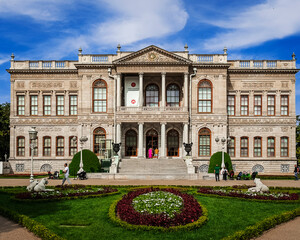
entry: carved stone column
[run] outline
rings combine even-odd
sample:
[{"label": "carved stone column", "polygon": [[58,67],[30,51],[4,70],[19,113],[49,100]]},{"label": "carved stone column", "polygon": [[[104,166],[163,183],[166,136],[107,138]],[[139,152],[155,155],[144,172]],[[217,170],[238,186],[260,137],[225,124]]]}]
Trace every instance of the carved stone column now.
[{"label": "carved stone column", "polygon": [[138,158],[143,158],[143,136],[144,138],[143,134],[144,136],[143,131],[143,124],[145,123],[138,123],[139,125],[139,130],[138,145]]},{"label": "carved stone column", "polygon": [[184,73],[184,107],[186,111],[188,108],[188,98],[189,100],[188,95],[188,72]]},{"label": "carved stone column", "polygon": [[276,91],[276,95],[275,104],[276,104],[275,109],[276,113],[274,114],[277,116],[281,116],[281,91],[279,90]]},{"label": "carved stone column", "polygon": [[121,75],[119,72],[117,75],[117,94],[116,92],[117,98],[117,109],[118,111],[121,105]]},{"label": "carved stone column", "polygon": [[166,123],[161,123],[161,142],[160,157],[163,158],[167,155],[165,154],[166,152],[165,147],[166,131]]},{"label": "carved stone column", "polygon": [[[116,143],[119,143],[117,144],[121,143],[121,123],[118,123],[117,126],[116,132],[117,131]],[[118,154],[121,158],[121,151],[119,151]]]},{"label": "carved stone column", "polygon": [[65,107],[64,111],[64,115],[66,116],[70,115],[70,108],[69,110],[70,104],[70,100],[69,93],[67,90],[65,94],[65,98],[64,109]]},{"label": "carved stone column", "polygon": [[[189,143],[188,140],[188,125],[186,122],[183,127],[183,143]],[[185,154],[187,153],[183,153],[183,156],[187,155]]]},{"label": "carved stone column", "polygon": [[139,107],[143,107],[143,74],[145,73],[140,72],[139,75]]},{"label": "carved stone column", "polygon": [[164,109],[166,105],[166,97],[165,99],[166,92],[166,88],[165,83],[166,73],[164,72],[161,73],[162,77],[162,94],[161,107]]}]

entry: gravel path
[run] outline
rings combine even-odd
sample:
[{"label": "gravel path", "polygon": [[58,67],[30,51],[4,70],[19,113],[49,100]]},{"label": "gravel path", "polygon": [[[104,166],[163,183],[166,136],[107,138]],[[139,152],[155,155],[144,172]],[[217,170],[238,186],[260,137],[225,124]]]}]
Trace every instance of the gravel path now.
[{"label": "gravel path", "polygon": [[[217,186],[248,185],[254,185],[253,181],[242,181],[232,180],[216,182],[215,180],[113,180],[91,179],[81,181],[71,179],[72,184],[99,185],[174,185],[197,186]],[[291,221],[282,224],[266,232],[255,240],[294,240],[299,239],[300,233],[300,217],[299,217]],[[7,219],[0,216],[0,240],[37,240],[39,238],[21,226]],[[300,181],[286,180],[262,180],[262,182],[268,186],[277,187],[293,187],[300,188]],[[25,186],[29,185],[29,179],[0,179],[0,186]],[[53,186],[61,184],[61,180],[49,180],[49,185]]]}]

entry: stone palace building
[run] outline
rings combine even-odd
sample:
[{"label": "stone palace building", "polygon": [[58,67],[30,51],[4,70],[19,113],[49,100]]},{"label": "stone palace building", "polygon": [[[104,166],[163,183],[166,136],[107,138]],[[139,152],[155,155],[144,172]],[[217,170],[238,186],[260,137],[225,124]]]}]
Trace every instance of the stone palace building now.
[{"label": "stone palace building", "polygon": [[[148,148],[159,149],[158,160],[165,161],[184,159],[186,155],[183,143],[193,142],[191,157],[196,172],[207,172],[210,156],[214,153],[223,149],[230,154],[235,171],[255,171],[267,173],[292,172],[296,162],[295,143],[296,116],[295,111],[295,75],[298,71],[294,53],[291,60],[228,60],[226,47],[223,54],[190,54],[186,45],[184,51],[171,52],[152,45],[134,52],[123,52],[119,44],[116,54],[85,54],[79,49],[78,60],[71,61],[15,60],[13,54],[9,71],[11,78],[10,151],[9,161],[13,172],[30,172],[31,149],[28,131],[34,126],[39,133],[33,153],[34,163],[34,172],[62,169],[64,162],[70,162],[74,154],[80,150],[79,138],[86,135],[88,139],[82,147],[93,151],[101,158],[111,158],[111,142],[121,143],[120,158],[124,160],[138,160],[142,163],[148,161]],[[217,138],[224,141],[216,142]]]}]

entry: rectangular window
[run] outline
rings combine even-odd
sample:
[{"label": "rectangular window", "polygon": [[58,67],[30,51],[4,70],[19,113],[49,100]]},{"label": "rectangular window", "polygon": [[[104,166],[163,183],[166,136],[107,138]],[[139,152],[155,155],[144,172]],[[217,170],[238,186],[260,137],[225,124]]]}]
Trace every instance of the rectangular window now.
[{"label": "rectangular window", "polygon": [[254,115],[258,116],[262,115],[262,96],[260,95],[255,95],[254,98]]},{"label": "rectangular window", "polygon": [[268,137],[267,148],[267,156],[270,157],[275,157],[275,137]]},{"label": "rectangular window", "polygon": [[268,105],[267,106],[268,116],[274,116],[275,114],[275,95],[268,95],[268,99],[267,101]]},{"label": "rectangular window", "polygon": [[51,156],[51,137],[44,137],[43,140],[43,156]]},{"label": "rectangular window", "polygon": [[261,148],[262,150],[261,141],[261,137],[255,137],[254,140],[254,157],[260,157],[262,156],[261,151],[262,153]]},{"label": "rectangular window", "polygon": [[106,88],[94,88],[94,112],[106,112]]},{"label": "rectangular window", "polygon": [[43,97],[43,104],[44,104],[43,109],[43,113],[46,117],[47,116],[51,115],[51,96],[45,95]]},{"label": "rectangular window", "polygon": [[234,116],[235,114],[235,96],[229,95],[227,98],[227,112],[229,116]]},{"label": "rectangular window", "polygon": [[228,155],[229,153],[230,157],[235,157],[235,137],[230,137],[231,140],[228,142],[228,146],[227,151],[228,149]]},{"label": "rectangular window", "polygon": [[281,137],[281,157],[288,157],[289,153],[288,155],[288,149],[289,141],[288,137]]},{"label": "rectangular window", "polygon": [[240,142],[241,146],[241,157],[248,157],[248,137],[242,137],[241,140],[241,144]]},{"label": "rectangular window", "polygon": [[57,96],[56,97],[56,115],[60,116],[64,115],[64,96],[59,96],[61,95]]},{"label": "rectangular window", "polygon": [[248,97],[250,96],[246,95],[241,95],[241,116],[247,116],[248,114],[248,101],[249,103],[248,99],[249,101]]},{"label": "rectangular window", "polygon": [[[30,140],[30,142],[29,143],[34,145],[33,154],[33,156],[38,156],[38,139],[34,139],[36,140]],[[31,146],[30,149],[30,157],[32,153],[31,152]]]},{"label": "rectangular window", "polygon": [[25,156],[25,137],[17,137],[17,156]]},{"label": "rectangular window", "polygon": [[70,156],[74,156],[77,152],[77,139],[74,139],[74,136],[70,136],[72,137],[69,137],[69,154]]},{"label": "rectangular window", "polygon": [[59,156],[64,156],[64,137],[57,137],[56,140],[56,155]]},{"label": "rectangular window", "polygon": [[77,95],[71,95],[70,98],[70,115],[77,115]]},{"label": "rectangular window", "polygon": [[17,98],[17,115],[19,115],[20,116],[25,115],[25,96],[23,95],[18,95]]},{"label": "rectangular window", "polygon": [[38,115],[38,96],[34,95],[31,95],[30,98],[30,115],[35,116],[33,115]]},{"label": "rectangular window", "polygon": [[289,110],[289,96],[287,95],[282,95],[281,98],[281,115],[283,116],[287,116],[289,113],[288,114]]},{"label": "rectangular window", "polygon": [[208,135],[199,135],[199,156],[210,156],[210,136]]}]

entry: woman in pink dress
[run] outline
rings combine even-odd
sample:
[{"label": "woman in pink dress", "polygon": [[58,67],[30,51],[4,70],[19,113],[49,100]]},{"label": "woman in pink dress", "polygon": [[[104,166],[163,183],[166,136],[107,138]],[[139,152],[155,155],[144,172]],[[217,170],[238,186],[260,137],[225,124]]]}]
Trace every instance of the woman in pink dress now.
[{"label": "woman in pink dress", "polygon": [[148,153],[148,157],[151,158],[152,158],[152,154],[153,154],[152,148],[149,148]]}]

